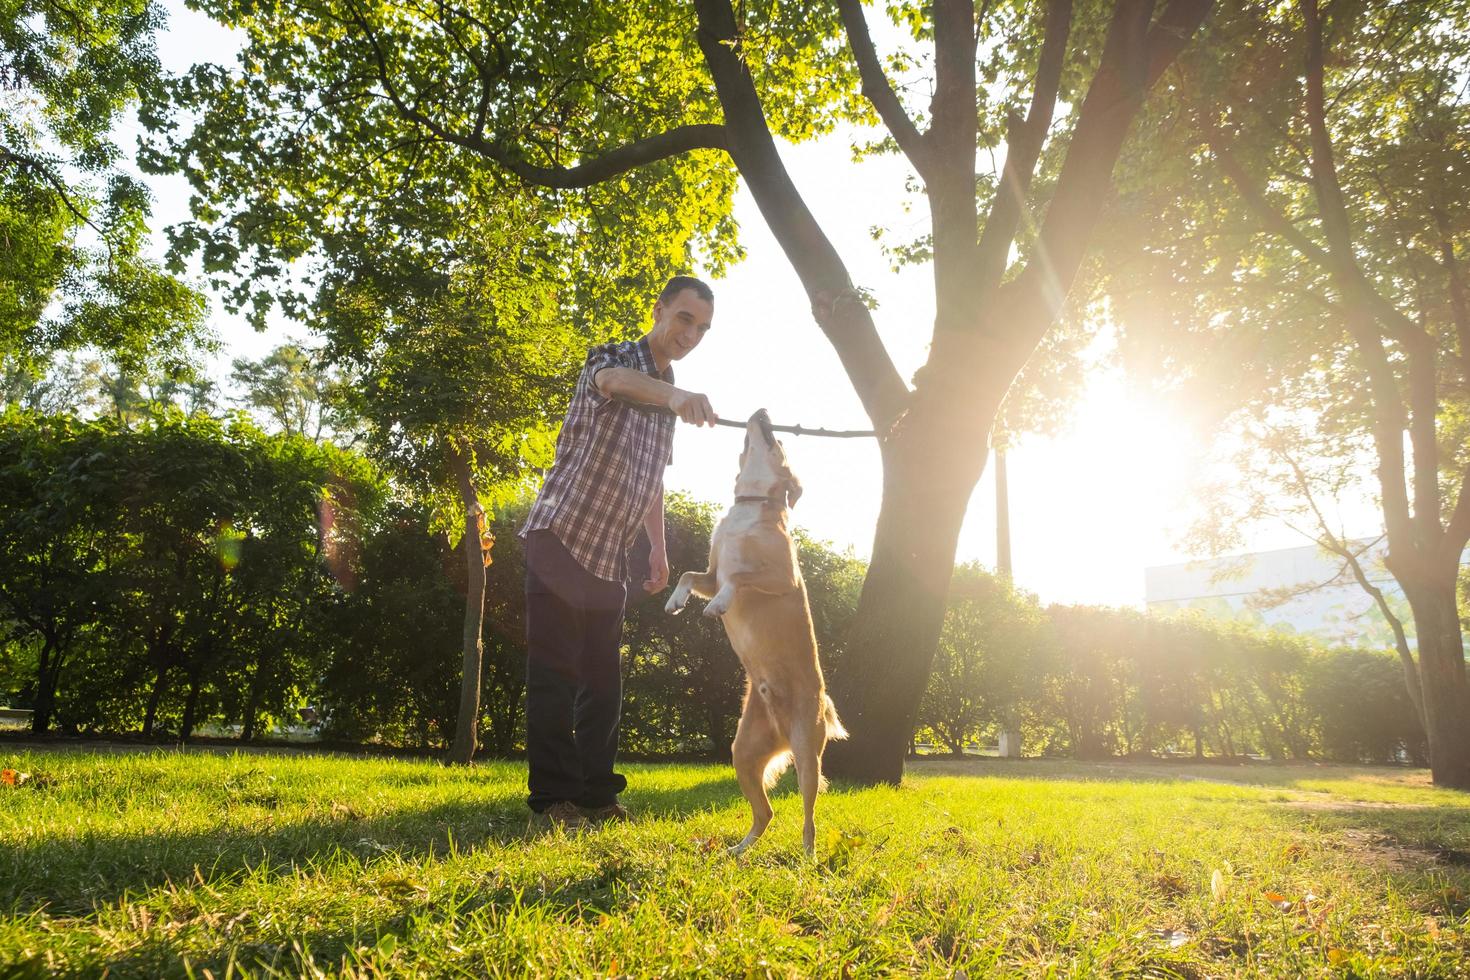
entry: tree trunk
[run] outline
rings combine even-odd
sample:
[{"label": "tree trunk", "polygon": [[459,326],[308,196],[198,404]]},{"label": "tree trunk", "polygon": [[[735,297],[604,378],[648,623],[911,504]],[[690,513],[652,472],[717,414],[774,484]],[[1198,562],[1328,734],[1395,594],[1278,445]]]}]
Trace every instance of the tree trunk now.
[{"label": "tree trunk", "polygon": [[260,691],[262,684],[261,674],[264,668],[264,664],[258,662],[256,669],[253,674],[243,713],[240,741],[249,742],[254,739],[259,707]]},{"label": "tree trunk", "polygon": [[717,707],[709,706],[707,715],[708,732],[711,744],[712,757],[723,761],[730,759],[730,747],[725,737],[724,726],[725,713]]},{"label": "tree trunk", "polygon": [[1413,612],[1419,655],[1420,677],[1426,736],[1428,740],[1430,765],[1434,785],[1470,791],[1470,687],[1467,683],[1464,659],[1463,635],[1458,615],[1454,577],[1452,573],[1441,588],[1406,584],[1405,593]]},{"label": "tree trunk", "polygon": [[[833,680],[834,698],[851,738],[828,746],[828,770],[834,776],[866,783],[898,783],[941,630],[958,538],[969,499],[987,457],[983,438],[957,439],[955,425],[924,423],[917,405],[883,445],[884,485],[872,557],[851,629],[847,668]],[[978,432],[987,432],[994,410],[992,405]]]},{"label": "tree trunk", "polygon": [[197,710],[203,672],[202,668],[197,668],[189,673],[189,685],[179,735],[179,741],[186,741],[191,735],[196,723]]},{"label": "tree trunk", "polygon": [[56,643],[49,637],[45,637],[38,661],[36,694],[33,706],[31,733],[37,735],[46,734],[50,728],[54,705],[59,672],[59,658],[56,653]]},{"label": "tree trunk", "polygon": [[141,733],[145,738],[152,737],[158,708],[165,685],[169,667],[165,665],[158,668],[145,711],[145,716]]},{"label": "tree trunk", "polygon": [[467,576],[463,636],[463,664],[460,703],[454,737],[447,760],[454,764],[469,764],[477,747],[483,662],[482,628],[484,615],[485,571],[479,524],[485,512],[479,501],[469,460],[459,448],[451,447],[449,451],[450,460],[459,488],[465,515],[463,547]]}]

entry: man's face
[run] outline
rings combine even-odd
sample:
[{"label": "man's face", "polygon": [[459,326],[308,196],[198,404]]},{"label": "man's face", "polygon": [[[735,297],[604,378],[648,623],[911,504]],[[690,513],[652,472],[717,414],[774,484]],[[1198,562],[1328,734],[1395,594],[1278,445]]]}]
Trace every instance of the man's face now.
[{"label": "man's face", "polygon": [[694,289],[684,289],[667,301],[657,301],[653,309],[654,325],[653,333],[669,360],[680,360],[699,344],[710,327],[713,314],[713,305],[700,297]]}]

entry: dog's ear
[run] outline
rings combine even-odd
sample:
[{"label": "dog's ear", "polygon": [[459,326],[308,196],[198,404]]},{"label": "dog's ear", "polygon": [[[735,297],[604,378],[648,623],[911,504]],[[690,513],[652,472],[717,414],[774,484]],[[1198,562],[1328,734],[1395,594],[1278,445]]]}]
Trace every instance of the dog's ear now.
[{"label": "dog's ear", "polygon": [[802,486],[797,478],[787,470],[785,474],[785,489],[787,504],[788,507],[794,507],[802,492]]}]

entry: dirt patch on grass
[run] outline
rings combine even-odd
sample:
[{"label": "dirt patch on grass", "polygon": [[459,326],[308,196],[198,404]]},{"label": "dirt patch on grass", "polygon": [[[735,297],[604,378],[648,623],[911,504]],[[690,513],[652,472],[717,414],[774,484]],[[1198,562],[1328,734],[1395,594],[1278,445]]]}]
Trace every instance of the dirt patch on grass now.
[{"label": "dirt patch on grass", "polygon": [[1338,837],[1344,849],[1373,866],[1392,871],[1420,871],[1436,867],[1470,867],[1470,852],[1431,844],[1406,844],[1386,834],[1364,830],[1349,829],[1339,832]]},{"label": "dirt patch on grass", "polygon": [[1276,805],[1311,811],[1371,810],[1417,811],[1430,811],[1438,808],[1430,805],[1380,801],[1329,799],[1291,799],[1270,801]]}]

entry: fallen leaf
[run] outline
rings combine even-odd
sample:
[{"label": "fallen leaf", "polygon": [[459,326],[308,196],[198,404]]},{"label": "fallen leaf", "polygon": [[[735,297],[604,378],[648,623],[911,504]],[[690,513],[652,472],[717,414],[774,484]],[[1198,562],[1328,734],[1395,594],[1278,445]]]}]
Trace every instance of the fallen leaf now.
[{"label": "fallen leaf", "polygon": [[418,881],[406,873],[391,871],[379,877],[376,883],[378,890],[382,893],[402,897],[414,895],[428,895],[428,889]]},{"label": "fallen leaf", "polygon": [[1426,917],[1423,922],[1426,931],[1432,940],[1438,940],[1440,937],[1440,929],[1437,919],[1433,917]]},{"label": "fallen leaf", "polygon": [[1183,895],[1188,891],[1184,881],[1176,875],[1164,873],[1155,877],[1154,884],[1162,892],[1172,895]]},{"label": "fallen leaf", "polygon": [[1166,943],[1171,949],[1180,947],[1187,943],[1192,937],[1188,931],[1181,929],[1156,928],[1149,931],[1152,935]]},{"label": "fallen leaf", "polygon": [[1272,891],[1265,892],[1265,897],[1278,911],[1285,912],[1291,909],[1295,903],[1279,893]]},{"label": "fallen leaf", "polygon": [[1349,953],[1339,948],[1333,947],[1328,949],[1327,954],[1327,958],[1330,965],[1335,966],[1343,965],[1350,957]]},{"label": "fallen leaf", "polygon": [[331,806],[331,814],[333,818],[353,821],[362,819],[359,811],[349,804],[334,801]]},{"label": "fallen leaf", "polygon": [[1211,878],[1211,894],[1216,901],[1223,900],[1225,893],[1225,879],[1221,870],[1217,868],[1213,870]]}]

